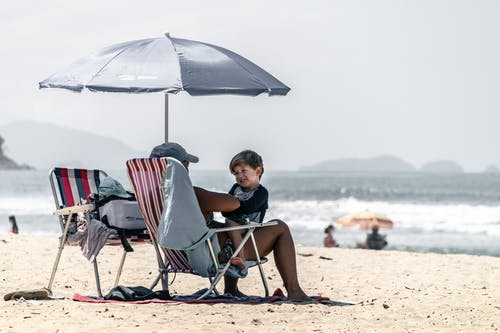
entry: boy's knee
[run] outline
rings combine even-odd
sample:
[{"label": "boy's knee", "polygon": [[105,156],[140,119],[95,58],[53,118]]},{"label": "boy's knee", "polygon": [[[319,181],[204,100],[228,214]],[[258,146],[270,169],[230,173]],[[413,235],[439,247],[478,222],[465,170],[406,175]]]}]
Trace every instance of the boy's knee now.
[{"label": "boy's knee", "polygon": [[289,228],[287,224],[283,221],[279,219],[274,219],[268,222],[277,222],[277,223],[276,227],[281,230],[289,230]]}]

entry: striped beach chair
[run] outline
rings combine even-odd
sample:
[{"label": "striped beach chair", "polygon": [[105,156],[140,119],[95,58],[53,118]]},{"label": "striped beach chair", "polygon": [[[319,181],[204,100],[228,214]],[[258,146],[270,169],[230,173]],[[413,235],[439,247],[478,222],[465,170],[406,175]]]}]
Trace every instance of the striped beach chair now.
[{"label": "striped beach chair", "polygon": [[189,264],[185,251],[177,251],[159,247],[157,241],[157,235],[158,225],[163,209],[163,199],[161,187],[162,178],[167,168],[167,158],[160,158],[158,159],[137,159],[127,160],[126,165],[129,179],[145,221],[147,227],[156,253],[159,273],[157,277],[154,281],[150,289],[153,289],[161,280],[162,289],[168,291],[168,273],[189,273],[196,274]]},{"label": "striped beach chair", "polygon": [[[189,262],[185,250],[178,250],[158,246],[158,226],[164,212],[164,200],[163,186],[172,181],[169,177],[179,172],[167,171],[175,169],[183,171],[183,176],[189,178],[184,167],[179,161],[169,158],[153,158],[151,159],[133,159],[126,162],[129,178],[154,246],[157,257],[159,272],[158,276],[153,283],[152,290],[161,279],[163,290],[168,291],[168,273],[189,273],[199,275]],[[270,222],[265,224],[257,223],[242,226],[213,229],[212,233],[229,231],[235,229],[248,230],[239,248],[235,250],[232,257],[236,256],[247,240],[251,240],[257,257],[256,266],[258,264],[266,296],[270,295],[261,262],[253,235],[255,228],[276,224],[276,222]],[[215,287],[230,267],[229,261],[221,268],[210,240],[207,240],[211,255],[205,259],[208,263],[211,259],[216,267],[216,274],[209,276],[210,286],[200,299],[206,296],[213,291],[217,293]],[[194,192],[189,180],[189,186],[194,197]],[[199,209],[197,202],[193,209]],[[202,225],[208,229],[203,219]],[[163,185],[164,178],[168,181]]]},{"label": "striped beach chair", "polygon": [[[60,239],[60,243],[47,289],[51,290],[64,246],[70,244],[67,239],[69,229],[78,212],[86,214],[87,220],[89,220],[89,213],[95,208],[90,204],[89,195],[97,192],[100,182],[107,174],[101,170],[74,169],[58,167],[54,167],[49,174],[49,178],[56,209],[55,215],[58,216],[62,233]],[[125,260],[128,251],[134,251],[130,248],[126,249],[124,248],[115,280],[115,287],[119,282]],[[93,265],[98,295],[102,297],[101,287],[97,259],[93,260]],[[117,238],[107,240],[106,245],[122,245],[121,239]],[[135,234],[133,238],[138,238]]]}]

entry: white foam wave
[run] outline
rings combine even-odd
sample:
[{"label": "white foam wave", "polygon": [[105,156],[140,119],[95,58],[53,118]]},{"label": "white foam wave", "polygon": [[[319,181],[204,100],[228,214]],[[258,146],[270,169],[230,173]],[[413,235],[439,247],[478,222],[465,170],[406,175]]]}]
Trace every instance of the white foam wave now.
[{"label": "white foam wave", "polygon": [[[443,204],[399,203],[379,201],[365,201],[352,198],[318,201],[316,200],[272,201],[265,219],[278,218],[283,219],[293,228],[313,231],[315,234],[329,224],[336,224],[339,217],[348,214],[368,209],[388,215],[395,223],[395,229],[412,233],[419,232],[456,232],[470,234],[480,234],[496,236],[500,236],[500,207],[482,205],[460,204]],[[0,215],[12,215],[26,216],[45,215],[49,217],[54,210],[54,203],[51,195],[39,195],[41,196],[9,197],[0,197]]]},{"label": "white foam wave", "polygon": [[0,197],[0,214],[11,215],[38,215],[51,214],[54,210],[54,202],[52,196],[37,196],[31,197],[27,196],[23,197]]},{"label": "white foam wave", "polygon": [[352,198],[329,201],[301,200],[297,201],[272,201],[266,218],[280,217],[293,227],[298,227],[313,230],[321,230],[328,224],[337,222],[340,216],[368,209],[385,214],[394,220],[396,229],[412,229],[418,231],[479,233],[500,236],[500,207],[481,205],[459,204],[443,204],[395,203],[379,201],[363,201]]}]

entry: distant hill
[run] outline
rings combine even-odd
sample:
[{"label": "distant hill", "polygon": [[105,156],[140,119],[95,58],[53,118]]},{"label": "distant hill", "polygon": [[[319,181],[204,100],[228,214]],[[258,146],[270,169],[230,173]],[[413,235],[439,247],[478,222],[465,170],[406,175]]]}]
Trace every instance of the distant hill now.
[{"label": "distant hill", "polygon": [[422,166],[419,171],[429,173],[463,173],[464,171],[462,167],[458,164],[457,163],[452,161],[443,160],[441,161],[435,161],[427,163]]},{"label": "distant hill", "polygon": [[4,154],[3,144],[5,142],[2,136],[0,136],[0,170],[27,170],[32,169],[32,167],[24,164],[20,165],[5,155]]},{"label": "distant hill", "polygon": [[491,165],[486,168],[485,167],[484,173],[489,174],[500,174],[500,168],[498,166],[494,165]]},{"label": "distant hill", "polygon": [[146,157],[148,153],[138,151],[115,139],[81,130],[64,128],[53,124],[24,121],[18,121],[0,128],[0,132],[6,140],[9,156],[18,161],[32,165],[39,169],[48,169],[54,166],[80,167],[93,169],[97,168],[105,170],[125,168],[125,160],[136,157]]},{"label": "distant hill", "polygon": [[412,172],[416,171],[416,168],[407,162],[397,157],[387,155],[365,159],[340,159],[324,161],[310,166],[304,166],[300,168],[300,170],[309,171],[340,171],[363,172]]}]

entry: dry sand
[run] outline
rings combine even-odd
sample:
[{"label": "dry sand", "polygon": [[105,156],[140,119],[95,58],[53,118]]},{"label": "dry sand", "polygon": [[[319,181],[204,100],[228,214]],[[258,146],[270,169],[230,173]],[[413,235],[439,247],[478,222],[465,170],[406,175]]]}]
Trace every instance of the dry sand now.
[{"label": "dry sand", "polygon": [[[482,256],[423,254],[392,251],[374,251],[355,249],[297,248],[299,276],[302,285],[309,294],[327,296],[332,299],[357,301],[358,305],[338,307],[315,304],[302,305],[292,304],[237,305],[231,304],[156,304],[134,305],[81,303],[70,300],[74,293],[96,295],[91,265],[81,254],[78,247],[65,247],[53,289],[56,295],[67,297],[63,300],[25,301],[0,301],[0,332],[107,332],[111,331],[176,332],[308,332],[420,332],[424,331],[457,332],[494,332],[500,329],[500,258]],[[2,295],[15,290],[40,288],[47,285],[57,246],[57,239],[10,235],[0,235],[1,270],[0,275]],[[121,283],[129,286],[140,285],[149,286],[155,275],[155,257],[151,244],[135,245],[136,251],[128,256]],[[118,265],[121,252],[120,248],[107,246],[99,255],[103,286],[108,289],[114,280],[113,272]],[[185,274],[178,274],[170,289],[176,294],[187,294],[207,286],[205,279]],[[241,281],[241,291],[257,295],[262,293],[257,269],[252,269],[248,278]],[[281,281],[271,258],[265,266],[271,290],[281,287]]]}]

